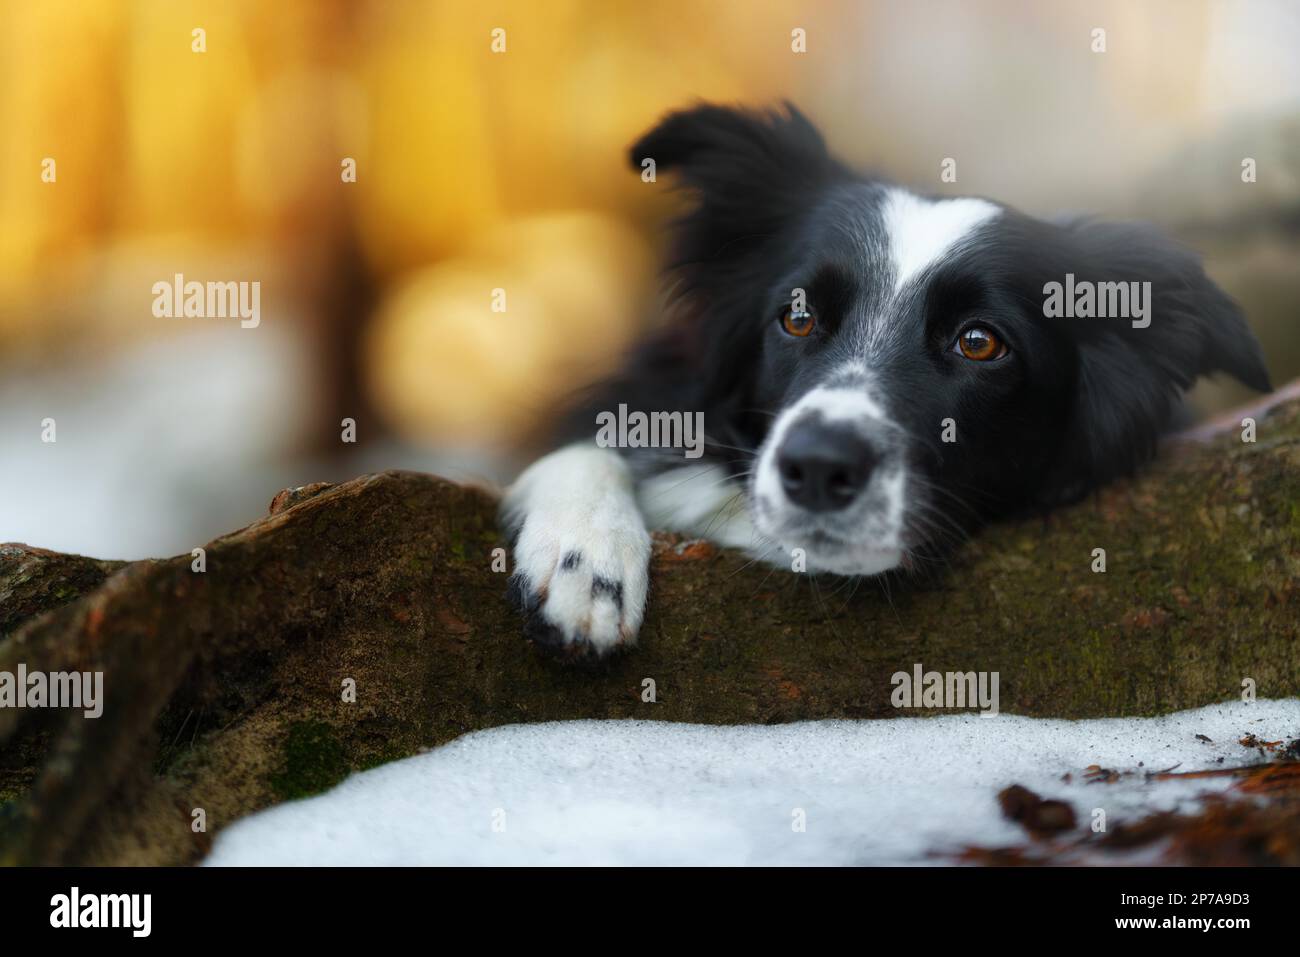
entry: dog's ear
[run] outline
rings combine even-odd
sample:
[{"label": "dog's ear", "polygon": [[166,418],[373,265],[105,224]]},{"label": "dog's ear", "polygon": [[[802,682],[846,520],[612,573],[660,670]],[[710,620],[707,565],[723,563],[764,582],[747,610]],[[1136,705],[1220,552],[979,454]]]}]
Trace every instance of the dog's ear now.
[{"label": "dog's ear", "polygon": [[1258,343],[1235,302],[1207,276],[1198,257],[1147,225],[1078,221],[1064,225],[1062,255],[1053,258],[1060,274],[1053,278],[1065,287],[1068,272],[1076,289],[1086,280],[1098,291],[1108,283],[1127,284],[1129,291],[1141,291],[1144,315],[1138,316],[1133,298],[1127,316],[1106,318],[1049,317],[1075,344],[1078,360],[1071,415],[1048,499],[1070,499],[1117,476],[1129,474],[1153,454],[1159,436],[1167,428],[1183,393],[1200,376],[1224,371],[1259,392],[1271,389]]},{"label": "dog's ear", "polygon": [[677,263],[712,261],[736,257],[778,232],[791,216],[807,209],[813,191],[842,169],[830,158],[818,130],[788,102],[782,110],[754,111],[706,104],[668,115],[629,149],[630,165],[643,173],[652,159],[655,175],[673,171],[696,196],[695,209],[677,224]]},{"label": "dog's ear", "polygon": [[705,104],[670,114],[629,148],[629,163],[647,179],[652,159],[655,179],[675,177],[692,195],[693,204],[673,225],[666,265],[675,278],[670,288],[674,319],[662,333],[679,369],[687,369],[700,406],[715,408],[750,408],[748,372],[760,339],[751,332],[776,273],[792,251],[802,251],[795,234],[831,179],[851,176],[829,157],[819,132],[797,109],[787,103],[782,110],[754,111]]},{"label": "dog's ear", "polygon": [[640,172],[646,159],[654,160],[656,171],[678,171],[687,185],[700,191],[704,201],[723,200],[756,186],[781,191],[819,180],[831,162],[821,135],[803,114],[787,101],[781,109],[758,111],[707,104],[669,114],[629,149],[630,164]]}]

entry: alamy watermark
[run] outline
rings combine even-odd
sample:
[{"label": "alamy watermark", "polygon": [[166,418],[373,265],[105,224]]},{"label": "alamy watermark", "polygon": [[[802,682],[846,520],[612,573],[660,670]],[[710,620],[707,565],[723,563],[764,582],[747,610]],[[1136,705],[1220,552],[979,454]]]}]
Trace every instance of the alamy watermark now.
[{"label": "alamy watermark", "polygon": [[1047,282],[1043,288],[1044,299],[1043,311],[1045,318],[1120,318],[1131,319],[1133,328],[1147,328],[1151,321],[1151,282],[1106,282],[1076,281],[1073,273],[1066,273],[1065,282]]},{"label": "alamy watermark", "polygon": [[50,926],[54,928],[128,928],[136,938],[148,937],[151,932],[151,911],[152,895],[147,893],[81,893],[79,886],[72,886],[68,894],[55,894],[51,899]]},{"label": "alamy watermark", "polygon": [[152,311],[156,318],[239,318],[242,328],[256,328],[260,323],[260,281],[210,281],[205,283],[185,280],[183,274],[177,272],[171,282],[159,281],[154,283],[151,290],[154,296]]},{"label": "alamy watermark", "polygon": [[916,663],[911,673],[900,671],[891,675],[891,683],[894,687],[890,700],[895,708],[960,709],[979,708],[982,717],[996,716],[999,712],[999,672],[925,672],[921,663]]},{"label": "alamy watermark", "polygon": [[627,404],[619,404],[617,413],[603,410],[596,415],[597,434],[596,445],[603,448],[665,448],[684,449],[685,459],[699,459],[704,452],[704,434],[703,413],[629,411]]},{"label": "alamy watermark", "polygon": [[82,709],[86,718],[99,718],[103,709],[103,672],[56,672],[28,671],[25,664],[19,663],[16,672],[0,671],[0,708],[61,708]]}]

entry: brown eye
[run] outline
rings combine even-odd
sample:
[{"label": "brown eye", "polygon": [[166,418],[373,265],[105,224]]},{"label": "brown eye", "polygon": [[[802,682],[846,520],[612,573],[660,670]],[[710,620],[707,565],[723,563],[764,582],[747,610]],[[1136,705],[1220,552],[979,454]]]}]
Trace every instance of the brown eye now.
[{"label": "brown eye", "polygon": [[806,337],[811,333],[815,325],[815,318],[812,313],[805,311],[797,311],[791,308],[785,311],[781,320],[783,330],[788,334],[795,337]]},{"label": "brown eye", "polygon": [[972,327],[962,332],[953,349],[966,358],[975,361],[989,361],[1001,358],[1008,353],[1007,347],[995,333],[985,327]]}]

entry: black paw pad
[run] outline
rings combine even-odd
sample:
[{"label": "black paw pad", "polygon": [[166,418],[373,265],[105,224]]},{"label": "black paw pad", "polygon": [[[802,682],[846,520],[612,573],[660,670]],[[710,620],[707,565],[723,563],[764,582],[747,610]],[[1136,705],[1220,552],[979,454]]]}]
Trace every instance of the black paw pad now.
[{"label": "black paw pad", "polygon": [[597,576],[593,578],[591,593],[593,599],[607,598],[613,602],[617,608],[621,611],[623,607],[623,582]]},{"label": "black paw pad", "polygon": [[545,658],[562,663],[567,667],[595,668],[603,663],[600,656],[594,652],[584,635],[578,635],[573,643],[565,643],[562,631],[537,614],[525,621],[524,636]]},{"label": "black paw pad", "polygon": [[524,630],[524,637],[542,650],[554,654],[562,654],[566,649],[563,632],[540,616],[532,616],[525,621]]},{"label": "black paw pad", "polygon": [[525,575],[521,573],[516,573],[510,576],[507,586],[507,599],[516,610],[525,615],[530,615],[537,610],[541,603],[542,595],[532,587],[531,580]]}]

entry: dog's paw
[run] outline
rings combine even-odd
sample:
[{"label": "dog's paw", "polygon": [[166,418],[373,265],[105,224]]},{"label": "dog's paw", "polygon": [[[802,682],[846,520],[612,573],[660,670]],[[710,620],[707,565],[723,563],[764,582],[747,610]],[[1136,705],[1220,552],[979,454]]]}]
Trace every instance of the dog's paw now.
[{"label": "dog's paw", "polygon": [[546,650],[573,657],[600,656],[634,642],[645,611],[651,541],[634,498],[626,468],[615,452],[587,447],[575,447],[552,454],[528,469],[506,499],[507,521],[515,533],[514,570],[510,580],[510,595],[525,617],[525,636]]}]

